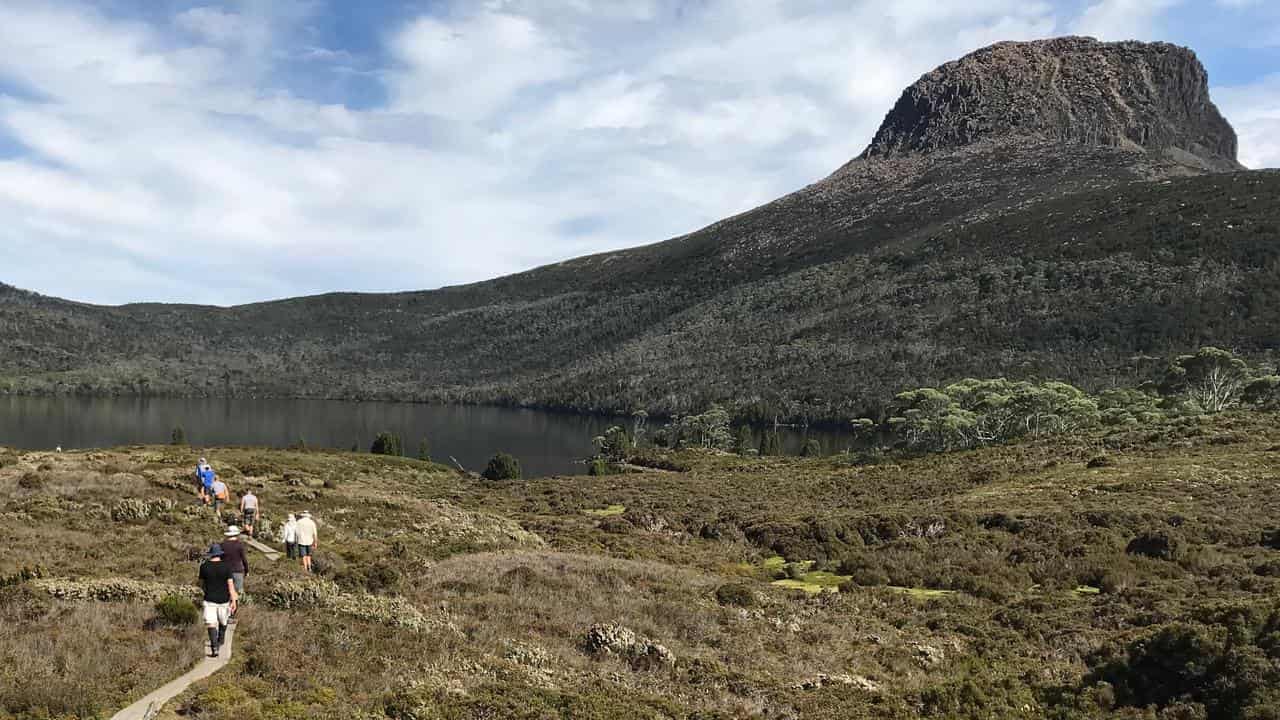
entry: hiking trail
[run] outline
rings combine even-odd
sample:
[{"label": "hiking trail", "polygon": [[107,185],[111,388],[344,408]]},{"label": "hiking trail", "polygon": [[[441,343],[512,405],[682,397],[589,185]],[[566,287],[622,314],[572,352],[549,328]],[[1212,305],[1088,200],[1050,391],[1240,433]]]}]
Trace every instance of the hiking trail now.
[{"label": "hiking trail", "polygon": [[[208,657],[209,646],[206,642],[204,657],[189,671],[150,693],[112,716],[110,720],[152,720],[167,702],[181,693],[193,684],[210,676],[228,663],[232,654],[233,640],[236,624],[229,624],[227,628],[225,643],[218,657]],[[254,539],[245,536],[248,545],[261,552],[271,561],[275,561],[281,556],[280,552]]]},{"label": "hiking trail", "polygon": [[226,639],[222,649],[217,658],[208,656],[208,643],[204,645],[206,651],[205,656],[189,671],[145,696],[112,716],[110,720],[150,720],[158,714],[164,704],[184,691],[193,684],[211,675],[229,662],[232,652],[234,632],[236,625],[227,625]]}]

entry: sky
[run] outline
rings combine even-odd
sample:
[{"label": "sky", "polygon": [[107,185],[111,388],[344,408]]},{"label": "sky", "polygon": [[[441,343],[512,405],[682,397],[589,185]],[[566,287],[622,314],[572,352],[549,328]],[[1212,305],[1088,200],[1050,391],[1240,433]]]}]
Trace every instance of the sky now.
[{"label": "sky", "polygon": [[902,89],[932,67],[995,41],[1080,33],[1106,39],[1166,40],[1193,47],[1209,71],[1212,96],[1240,135],[1240,160],[1250,167],[1280,167],[1280,3],[1269,0],[895,0],[161,0],[2,0],[0,6],[0,281],[49,295],[103,304],[155,301],[226,305],[325,292],[427,289],[485,279],[584,254],[656,242],[763,203],[824,177],[862,150]]}]

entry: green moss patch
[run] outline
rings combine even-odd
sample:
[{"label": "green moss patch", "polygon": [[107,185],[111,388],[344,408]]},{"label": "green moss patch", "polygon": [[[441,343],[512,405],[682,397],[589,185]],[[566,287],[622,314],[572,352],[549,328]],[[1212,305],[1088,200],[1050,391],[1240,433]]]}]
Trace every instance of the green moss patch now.
[{"label": "green moss patch", "polygon": [[950,590],[911,587],[889,586],[885,586],[890,590],[918,599],[938,599],[948,597],[957,594],[956,591]]}]

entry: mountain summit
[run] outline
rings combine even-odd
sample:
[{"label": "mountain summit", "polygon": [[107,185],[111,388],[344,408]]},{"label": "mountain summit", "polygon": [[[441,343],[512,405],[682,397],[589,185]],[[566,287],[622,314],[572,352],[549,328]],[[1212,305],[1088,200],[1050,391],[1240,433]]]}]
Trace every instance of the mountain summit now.
[{"label": "mountain summit", "polygon": [[330,295],[227,308],[150,305],[96,307],[0,289],[0,392],[371,398],[527,405],[610,412],[685,413],[723,402],[742,416],[839,420],[873,414],[899,389],[991,376],[1056,378],[1094,389],[1151,368],[1133,366],[1134,358],[1165,356],[1206,345],[1229,347],[1256,358],[1280,359],[1280,245],[1274,238],[1280,211],[1280,173],[1237,172],[1235,134],[1209,100],[1204,71],[1191,51],[1166,44],[1110,43],[1075,37],[988,47],[928,73],[905,91],[864,153],[827,177],[772,202],[663,243],[574,259],[483,283],[416,293]]},{"label": "mountain summit", "polygon": [[1207,170],[1239,170],[1235,132],[1210,100],[1206,72],[1191,49],[1163,43],[1122,42],[1106,43],[1085,37],[1066,37],[1032,42],[1002,42],[977,51],[927,73],[903,92],[861,158],[885,158],[957,148],[986,139],[1024,137],[1137,149],[1169,154],[1184,164],[1201,165]]}]

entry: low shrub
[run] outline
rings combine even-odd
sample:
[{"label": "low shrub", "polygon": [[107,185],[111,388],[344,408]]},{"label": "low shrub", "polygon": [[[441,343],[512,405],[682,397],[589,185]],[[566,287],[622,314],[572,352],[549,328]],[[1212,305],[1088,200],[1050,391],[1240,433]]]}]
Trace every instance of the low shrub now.
[{"label": "low shrub", "polygon": [[39,490],[45,487],[48,482],[47,478],[42,474],[35,472],[27,472],[20,477],[17,483],[19,487],[25,490]]},{"label": "low shrub", "polygon": [[593,476],[605,476],[618,474],[618,468],[612,463],[602,458],[598,458],[591,461],[588,465],[588,475]]},{"label": "low shrub", "polygon": [[780,434],[774,430],[764,433],[759,449],[760,456],[780,456],[784,454],[782,439]]},{"label": "low shrub", "polygon": [[729,583],[718,586],[715,591],[715,596],[718,602],[722,605],[747,608],[756,605],[756,597],[754,592],[746,583]]},{"label": "low shrub", "polygon": [[1230,720],[1275,717],[1270,711],[1280,702],[1280,670],[1267,657],[1268,647],[1273,649],[1280,617],[1273,613],[1269,618],[1243,611],[1219,613],[1219,617],[1206,617],[1212,624],[1186,622],[1167,625],[1122,647],[1104,651],[1091,660],[1094,669],[1087,681],[1108,683],[1114,688],[1117,704],[1138,708],[1155,706],[1166,711],[1194,704],[1203,705],[1208,717]]},{"label": "low shrub", "polygon": [[1171,533],[1163,530],[1149,530],[1138,535],[1129,542],[1126,548],[1126,554],[1137,555],[1167,561],[1176,559],[1181,553],[1182,545],[1178,538]]},{"label": "low shrub", "polygon": [[650,453],[635,455],[628,459],[628,463],[639,467],[676,472],[686,472],[690,470],[689,466],[678,462],[669,457],[662,455]]},{"label": "low shrub", "polygon": [[199,613],[194,603],[190,598],[174,595],[168,595],[155,604],[156,618],[160,623],[176,627],[188,626],[196,623],[199,618]]},{"label": "low shrub", "polygon": [[1280,560],[1271,560],[1260,564],[1254,567],[1254,574],[1266,577],[1280,577]]},{"label": "low shrub", "polygon": [[402,448],[402,443],[400,437],[393,433],[384,431],[378,434],[371,445],[370,450],[372,454],[399,456],[403,455]]},{"label": "low shrub", "polygon": [[865,555],[851,555],[841,560],[837,569],[837,574],[850,576],[850,583],[859,586],[881,586],[889,584],[889,576],[877,561]]},{"label": "low shrub", "polygon": [[520,463],[515,457],[503,452],[498,452],[490,461],[482,474],[484,478],[493,481],[521,479],[521,473]]}]

